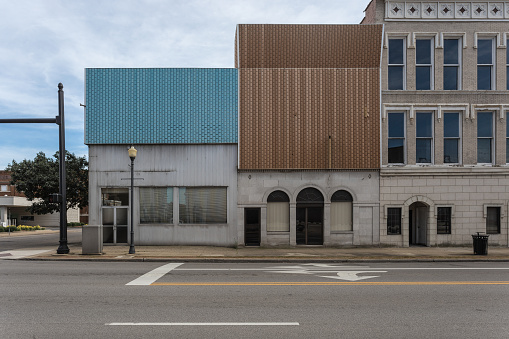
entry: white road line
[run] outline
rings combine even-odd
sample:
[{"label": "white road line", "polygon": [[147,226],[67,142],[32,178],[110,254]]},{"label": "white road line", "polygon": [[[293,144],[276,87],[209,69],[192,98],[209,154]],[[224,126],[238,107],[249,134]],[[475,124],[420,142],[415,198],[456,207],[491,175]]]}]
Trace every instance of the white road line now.
[{"label": "white road line", "polygon": [[0,252],[0,259],[10,260],[19,259],[27,257],[33,256],[47,252],[51,252],[51,250],[12,250],[10,251],[6,251]]},{"label": "white road line", "polygon": [[227,323],[107,323],[104,325],[111,326],[297,326],[301,325],[297,322],[287,322],[289,323],[281,322],[256,322],[258,323],[250,322],[229,322]]},{"label": "white road line", "polygon": [[[378,268],[362,267],[362,269],[367,270],[509,270],[509,267],[500,268],[496,268],[481,267],[477,268],[473,267],[457,268],[459,267],[445,268]],[[282,267],[280,268],[273,268],[245,269],[241,268],[239,269],[227,268],[223,269],[201,268],[185,268],[175,269],[175,271],[282,271],[286,268]],[[323,268],[313,269],[301,267],[310,272],[334,272],[338,269],[323,270]],[[340,270],[358,270],[360,267],[341,267]]]},{"label": "white road line", "polygon": [[172,270],[184,263],[170,263],[157,268],[128,283],[125,285],[137,285],[144,286],[149,285],[153,283]]}]

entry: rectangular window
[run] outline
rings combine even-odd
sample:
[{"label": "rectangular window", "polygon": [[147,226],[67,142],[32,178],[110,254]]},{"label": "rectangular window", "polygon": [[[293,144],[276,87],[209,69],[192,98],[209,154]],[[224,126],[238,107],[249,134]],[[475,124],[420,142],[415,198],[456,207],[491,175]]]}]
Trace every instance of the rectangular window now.
[{"label": "rectangular window", "polygon": [[437,234],[451,234],[451,217],[452,213],[451,212],[452,208],[450,207],[438,207],[437,210]]},{"label": "rectangular window", "polygon": [[180,223],[185,224],[227,224],[227,191],[226,187],[183,187],[179,189],[179,213]]},{"label": "rectangular window", "polygon": [[139,189],[140,201],[140,224],[173,224],[173,187],[142,187]]},{"label": "rectangular window", "polygon": [[9,192],[9,186],[7,185],[0,185],[0,191],[3,192]]},{"label": "rectangular window", "polygon": [[387,234],[390,235],[400,235],[401,233],[401,208],[388,208],[387,211]]},{"label": "rectangular window", "polygon": [[330,208],[331,214],[331,231],[353,231],[352,218],[352,202],[344,201],[339,202],[331,202]]},{"label": "rectangular window", "polygon": [[405,40],[401,38],[396,39],[389,39],[388,50],[388,90],[404,90],[405,60]]},{"label": "rectangular window", "polygon": [[506,77],[506,89],[509,90],[509,38],[506,42]]},{"label": "rectangular window", "polygon": [[493,127],[493,112],[478,112],[477,115],[477,163],[493,163],[493,134],[494,136]]},{"label": "rectangular window", "polygon": [[461,43],[460,39],[444,39],[444,55],[443,90],[460,90],[460,63]]},{"label": "rectangular window", "polygon": [[404,113],[388,113],[388,164],[402,164],[405,162],[404,157],[405,131],[405,118]]},{"label": "rectangular window", "polygon": [[102,206],[129,206],[129,193],[128,189],[118,188],[102,188]]},{"label": "rectangular window", "polygon": [[20,222],[29,221],[34,221],[34,216],[21,216],[20,220],[22,221]]},{"label": "rectangular window", "polygon": [[444,129],[444,163],[459,163],[460,161],[459,157],[460,135],[460,113],[443,113]]},{"label": "rectangular window", "polygon": [[477,54],[477,90],[490,90],[494,89],[494,39],[478,39]]},{"label": "rectangular window", "polygon": [[290,232],[290,212],[289,202],[268,202],[267,205],[267,232]]},{"label": "rectangular window", "polygon": [[433,39],[417,39],[416,42],[416,90],[431,90],[433,87]]},{"label": "rectangular window", "polygon": [[416,113],[416,163],[432,163],[433,136],[433,117],[432,113]]},{"label": "rectangular window", "polygon": [[489,234],[499,234],[500,232],[500,218],[501,212],[500,214],[501,208],[499,207],[487,207],[486,229],[486,233]]}]

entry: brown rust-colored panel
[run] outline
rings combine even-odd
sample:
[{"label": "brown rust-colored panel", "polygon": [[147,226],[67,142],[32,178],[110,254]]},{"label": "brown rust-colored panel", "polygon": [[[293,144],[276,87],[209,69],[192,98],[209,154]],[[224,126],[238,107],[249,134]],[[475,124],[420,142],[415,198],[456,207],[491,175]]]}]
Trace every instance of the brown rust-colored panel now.
[{"label": "brown rust-colored panel", "polygon": [[240,81],[240,117],[239,121],[240,135],[239,141],[240,169],[372,169],[379,168],[379,110],[378,69],[239,69]]},{"label": "brown rust-colored panel", "polygon": [[237,33],[238,37],[238,63],[235,67],[242,68],[364,68],[379,67],[382,36],[382,25],[238,25]]}]

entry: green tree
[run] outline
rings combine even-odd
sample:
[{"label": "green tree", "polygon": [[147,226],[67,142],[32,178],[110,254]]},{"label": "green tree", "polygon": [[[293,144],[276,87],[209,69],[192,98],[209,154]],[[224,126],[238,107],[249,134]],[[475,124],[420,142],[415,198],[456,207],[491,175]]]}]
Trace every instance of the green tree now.
[{"label": "green tree", "polygon": [[[39,152],[33,160],[24,160],[19,163],[13,160],[6,169],[11,172],[11,184],[15,186],[17,191],[23,193],[29,201],[33,201],[32,205],[26,210],[34,214],[46,214],[60,211],[60,204],[50,203],[49,198],[50,194],[59,193],[59,151],[51,158],[47,158],[44,152]],[[72,153],[66,152],[66,161],[67,209],[76,207],[80,208],[88,206],[88,162],[85,157],[78,157]]]}]

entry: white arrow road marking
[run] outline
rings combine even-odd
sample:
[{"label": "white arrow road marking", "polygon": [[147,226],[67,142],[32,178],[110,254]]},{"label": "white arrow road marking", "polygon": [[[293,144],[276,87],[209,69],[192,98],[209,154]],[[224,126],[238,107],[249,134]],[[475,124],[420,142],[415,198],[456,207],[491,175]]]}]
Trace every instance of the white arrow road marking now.
[{"label": "white arrow road marking", "polygon": [[336,276],[322,276],[320,277],[335,279],[351,281],[356,281],[373,278],[377,278],[380,276],[359,276],[356,274],[365,273],[387,273],[387,271],[338,271]]},{"label": "white arrow road marking", "polygon": [[144,286],[149,285],[153,283],[172,270],[178,267],[184,263],[170,263],[157,268],[128,283],[125,285],[133,285]]}]

